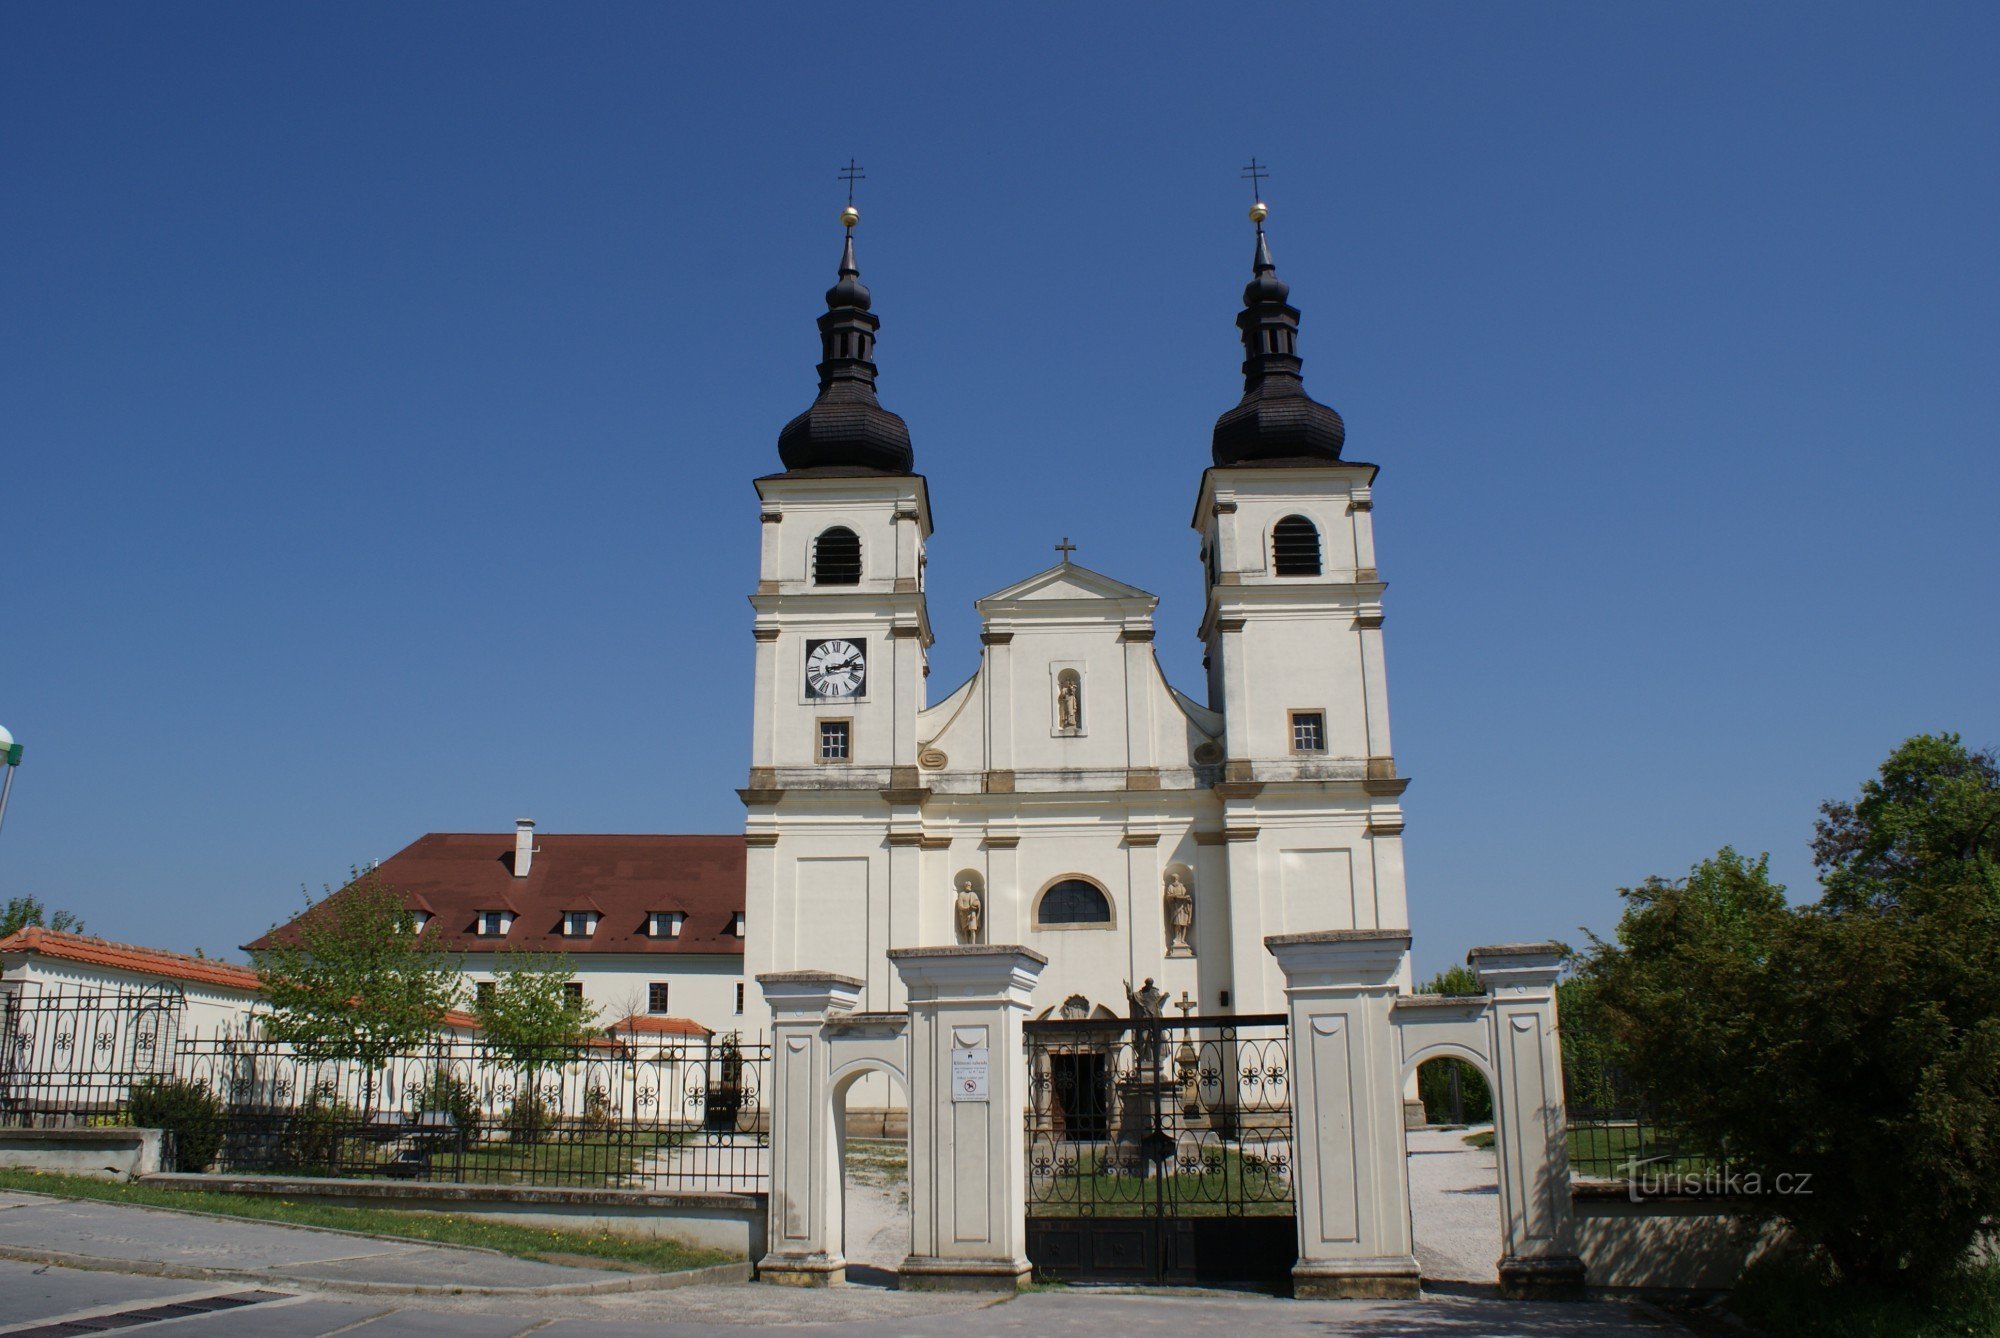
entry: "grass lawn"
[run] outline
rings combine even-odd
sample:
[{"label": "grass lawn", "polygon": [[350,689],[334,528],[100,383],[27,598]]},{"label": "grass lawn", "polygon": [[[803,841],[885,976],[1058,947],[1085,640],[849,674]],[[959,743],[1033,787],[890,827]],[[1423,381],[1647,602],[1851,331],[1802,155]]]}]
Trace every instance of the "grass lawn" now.
[{"label": "grass lawn", "polygon": [[[1178,1170],[1163,1177],[1171,1216],[1289,1216],[1295,1212],[1288,1178],[1271,1170],[1260,1158],[1227,1148],[1203,1150],[1200,1171]],[[1111,1154],[1078,1148],[1074,1167],[1059,1167],[1047,1175],[1030,1172],[1028,1213],[1036,1217],[1094,1216],[1099,1217],[1151,1216],[1159,1189],[1151,1173],[1140,1174],[1108,1164]]]},{"label": "grass lawn", "polygon": [[0,1170],[0,1188],[57,1196],[199,1212],[214,1215],[347,1230],[441,1244],[482,1247],[515,1256],[564,1263],[584,1262],[649,1272],[669,1272],[734,1261],[732,1256],[664,1240],[579,1230],[557,1230],[489,1221],[453,1214],[313,1204],[262,1196],[240,1196],[208,1191],[186,1191],[30,1171]]},{"label": "grass lawn", "polygon": [[1768,1259],[1750,1270],[1730,1298],[1730,1309],[1761,1331],[1777,1338],[1953,1338],[2000,1335],[2000,1262],[1970,1267],[1929,1298],[1895,1295],[1849,1286],[1830,1286],[1794,1259]]},{"label": "grass lawn", "polygon": [[[1641,1171],[1654,1174],[1669,1172],[1696,1173],[1713,1164],[1712,1159],[1696,1155],[1674,1156],[1672,1146],[1649,1141],[1642,1142],[1639,1131],[1632,1126],[1601,1125],[1571,1128],[1568,1132],[1569,1156],[1573,1172],[1580,1175],[1623,1179],[1629,1160],[1663,1155],[1666,1159],[1646,1162]],[[1495,1133],[1490,1129],[1464,1135],[1464,1141],[1473,1148],[1491,1149],[1495,1142]]]}]

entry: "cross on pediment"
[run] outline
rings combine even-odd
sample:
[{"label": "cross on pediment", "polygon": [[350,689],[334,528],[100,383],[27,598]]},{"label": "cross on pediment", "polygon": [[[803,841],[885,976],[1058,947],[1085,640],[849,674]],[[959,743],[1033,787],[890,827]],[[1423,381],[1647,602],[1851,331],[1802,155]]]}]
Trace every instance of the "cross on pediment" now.
[{"label": "cross on pediment", "polygon": [[1076,547],[1065,535],[1062,542],[1055,546],[1061,557],[1061,562],[1067,566],[1070,562],[1070,554],[1076,551]]}]

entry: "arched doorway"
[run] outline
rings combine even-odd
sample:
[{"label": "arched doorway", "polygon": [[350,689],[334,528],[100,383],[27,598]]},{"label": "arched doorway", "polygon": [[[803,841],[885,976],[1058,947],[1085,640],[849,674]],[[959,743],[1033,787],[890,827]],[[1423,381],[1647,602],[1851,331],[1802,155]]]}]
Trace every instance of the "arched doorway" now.
[{"label": "arched doorway", "polygon": [[1425,1123],[1405,1130],[1406,1163],[1413,1245],[1425,1288],[1497,1287],[1504,1240],[1498,1164],[1494,1143],[1492,1074],[1483,1056],[1455,1045],[1441,1044],[1421,1049],[1404,1068],[1404,1081],[1414,1078],[1425,1109]]},{"label": "arched doorway", "polygon": [[[907,1111],[908,1093],[904,1075],[883,1063],[860,1059],[835,1070],[831,1081],[832,1128],[837,1131],[840,1192],[835,1201],[837,1240],[846,1263],[847,1283],[895,1288],[898,1270],[909,1254],[912,1234],[909,1183],[909,1136],[907,1122],[899,1130],[871,1118],[849,1121],[849,1098],[862,1092],[890,1090],[898,1105]],[[865,1099],[872,1108],[880,1096]]]}]

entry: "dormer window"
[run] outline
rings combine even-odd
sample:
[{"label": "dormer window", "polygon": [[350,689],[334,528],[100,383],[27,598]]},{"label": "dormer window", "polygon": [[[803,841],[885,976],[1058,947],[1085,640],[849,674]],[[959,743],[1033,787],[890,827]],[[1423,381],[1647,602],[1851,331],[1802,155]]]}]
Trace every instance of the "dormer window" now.
[{"label": "dormer window", "polygon": [[855,532],[843,526],[835,526],[821,533],[815,541],[813,559],[813,585],[858,585],[861,578],[861,543]]},{"label": "dormer window", "polygon": [[429,912],[420,910],[411,912],[414,929],[419,933],[425,928],[432,917]]},{"label": "dormer window", "polygon": [[564,913],[562,933],[565,937],[578,938],[586,938],[592,936],[599,916],[593,911],[570,911]]},{"label": "dormer window", "polygon": [[733,936],[740,938],[745,937],[745,916],[743,911],[736,911],[733,917],[731,931]]},{"label": "dormer window", "polygon": [[648,933],[651,938],[676,938],[680,936],[685,914],[677,911],[651,912],[648,918]]},{"label": "dormer window", "polygon": [[480,937],[503,937],[509,932],[514,917],[511,912],[502,910],[480,911],[477,916],[476,931]]}]

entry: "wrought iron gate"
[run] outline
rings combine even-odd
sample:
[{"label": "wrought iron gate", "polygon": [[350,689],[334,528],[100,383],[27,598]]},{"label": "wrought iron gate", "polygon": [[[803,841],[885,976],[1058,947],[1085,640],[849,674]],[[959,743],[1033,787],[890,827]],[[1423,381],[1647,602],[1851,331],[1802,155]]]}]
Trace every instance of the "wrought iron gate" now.
[{"label": "wrought iron gate", "polygon": [[1027,1118],[1027,1237],[1029,1257],[1039,1276],[1062,1280],[1152,1283],[1285,1283],[1298,1254],[1292,1180],[1291,1077],[1285,1016],[1277,1014],[1173,1019],[1150,1017],[1030,1021],[1025,1028],[1031,1102]]}]

